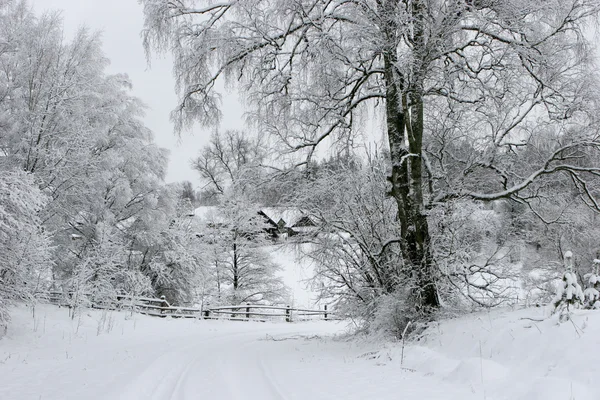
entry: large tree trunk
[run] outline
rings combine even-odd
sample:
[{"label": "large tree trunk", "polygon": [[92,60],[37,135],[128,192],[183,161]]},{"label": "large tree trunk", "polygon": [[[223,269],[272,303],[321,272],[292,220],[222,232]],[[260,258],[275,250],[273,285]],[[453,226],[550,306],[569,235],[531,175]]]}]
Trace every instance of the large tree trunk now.
[{"label": "large tree trunk", "polygon": [[[427,218],[424,212],[422,157],[422,145],[424,125],[422,87],[418,72],[422,65],[415,65],[410,83],[402,71],[398,70],[396,53],[397,27],[393,21],[389,21],[386,30],[390,45],[384,55],[384,61],[386,88],[386,118],[392,168],[390,180],[392,187],[391,194],[397,202],[398,208],[397,218],[399,223],[402,253],[404,261],[410,269],[414,286],[412,293],[417,311],[428,312],[440,305],[437,290],[435,285],[433,259],[430,246],[431,242]],[[415,0],[412,5],[418,7],[412,11],[416,19],[413,32],[415,59],[419,59],[418,54],[419,46],[425,46],[422,31],[419,27],[419,16],[423,15],[419,8],[419,1]],[[397,5],[393,0],[385,3],[390,7]]]}]

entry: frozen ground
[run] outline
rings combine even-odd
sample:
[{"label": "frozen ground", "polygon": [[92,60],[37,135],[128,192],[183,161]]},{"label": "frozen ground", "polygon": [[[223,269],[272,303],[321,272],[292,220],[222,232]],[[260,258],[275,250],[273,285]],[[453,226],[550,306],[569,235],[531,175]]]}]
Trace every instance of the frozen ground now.
[{"label": "frozen ground", "polygon": [[344,324],[324,321],[307,323],[260,323],[158,319],[125,313],[104,314],[99,311],[87,311],[81,319],[69,320],[66,309],[38,305],[34,318],[30,309],[22,307],[15,310],[13,322],[5,337],[0,340],[0,400],[92,400],[97,399],[146,400],[187,399],[234,400],[245,399],[268,400],[370,399],[435,400],[600,400],[599,364],[600,334],[600,312],[580,312],[571,323],[558,325],[553,318],[540,322],[522,318],[542,319],[542,310],[497,311],[442,322],[418,343],[407,346],[402,364],[400,344],[355,340],[344,340],[332,336],[345,330]]}]

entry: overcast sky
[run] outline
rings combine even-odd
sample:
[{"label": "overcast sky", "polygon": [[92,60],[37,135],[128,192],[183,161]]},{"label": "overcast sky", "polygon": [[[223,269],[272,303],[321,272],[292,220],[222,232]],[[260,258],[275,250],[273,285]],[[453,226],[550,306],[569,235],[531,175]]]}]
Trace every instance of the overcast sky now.
[{"label": "overcast sky", "polygon": [[[174,81],[172,77],[170,57],[154,58],[150,69],[148,68],[141,42],[140,34],[143,24],[142,6],[135,0],[30,0],[38,13],[48,10],[62,10],[66,34],[70,36],[81,26],[85,25],[94,30],[102,31],[104,52],[111,61],[108,73],[127,73],[134,84],[133,92],[149,106],[145,120],[146,125],[155,133],[155,139],[159,146],[167,148],[171,151],[167,182],[186,180],[192,181],[196,187],[200,184],[197,175],[189,166],[189,161],[207,141],[210,131],[198,128],[178,139],[173,132],[173,127],[169,120],[169,113],[176,105],[177,99],[174,89]],[[221,129],[240,128],[244,125],[241,123],[242,110],[232,94],[225,99],[223,110],[224,117]]]}]

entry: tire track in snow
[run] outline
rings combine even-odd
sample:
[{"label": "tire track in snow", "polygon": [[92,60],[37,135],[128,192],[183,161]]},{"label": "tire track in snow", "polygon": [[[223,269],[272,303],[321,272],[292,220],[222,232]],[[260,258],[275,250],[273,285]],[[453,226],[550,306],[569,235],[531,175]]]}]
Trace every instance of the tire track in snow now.
[{"label": "tire track in snow", "polygon": [[[267,368],[265,366],[264,359],[259,351],[258,344],[263,343],[257,338],[252,341],[246,343],[241,347],[246,349],[246,355],[252,355],[251,358],[246,357],[246,360],[252,360],[249,370],[255,372],[252,380],[255,384],[256,389],[256,383],[261,382],[263,385],[257,385],[265,389],[271,396],[265,397],[266,393],[261,394],[261,399],[268,400],[289,400],[289,398],[269,373]],[[240,397],[240,399],[247,399],[247,397]]]},{"label": "tire track in snow", "polygon": [[[273,382],[272,377],[268,375],[258,355],[260,349],[256,346],[262,343],[261,338],[268,330],[259,334],[255,332],[232,336],[228,336],[225,340],[217,340],[219,346],[206,353],[201,356],[197,356],[186,365],[174,385],[169,400],[195,399],[202,398],[236,400],[258,399],[265,400],[289,400],[288,396]],[[199,377],[202,377],[207,385],[198,385]],[[202,363],[201,358],[211,358],[209,363]]]},{"label": "tire track in snow", "polygon": [[[259,398],[263,400],[289,400],[288,396],[274,380],[265,365],[265,361],[259,354],[260,348],[266,344],[261,340],[263,336],[279,330],[283,327],[270,326],[257,330],[221,334],[212,337],[202,336],[190,339],[196,341],[192,344],[173,348],[157,357],[145,368],[134,376],[133,382],[126,386],[125,390],[118,396],[108,396],[107,399],[134,400],[140,399],[149,400],[178,400],[208,398],[212,400],[225,399],[229,400],[238,399]],[[296,330],[289,331],[278,332],[287,335],[299,334]]]},{"label": "tire track in snow", "polygon": [[[293,326],[294,330],[287,331],[288,327],[278,326],[270,326],[263,329],[236,333],[211,339],[212,345],[207,352],[199,353],[182,368],[176,381],[172,386],[168,399],[175,400],[206,398],[213,400],[245,400],[249,399],[274,400],[288,400],[292,398],[272,376],[264,358],[265,347],[270,348],[269,342],[263,340],[264,334],[273,334],[273,330],[282,330],[278,335],[289,336],[301,336],[306,332],[299,330],[300,326]],[[199,385],[198,380],[203,380],[207,385]],[[206,347],[207,341],[204,341],[201,347]],[[201,361],[205,359],[211,359],[208,363]]]},{"label": "tire track in snow", "polygon": [[[117,395],[108,395],[105,399],[136,400],[158,400],[179,399],[173,396],[180,393],[180,388],[184,380],[194,364],[203,356],[213,353],[215,349],[219,349],[221,344],[235,338],[248,336],[247,332],[234,332],[212,337],[202,336],[191,338],[195,343],[172,348],[156,357],[151,363],[133,376],[133,382],[129,384]],[[182,369],[180,366],[181,362],[185,363]],[[214,349],[209,352],[205,352],[206,349]],[[185,395],[180,399],[185,399]]]}]

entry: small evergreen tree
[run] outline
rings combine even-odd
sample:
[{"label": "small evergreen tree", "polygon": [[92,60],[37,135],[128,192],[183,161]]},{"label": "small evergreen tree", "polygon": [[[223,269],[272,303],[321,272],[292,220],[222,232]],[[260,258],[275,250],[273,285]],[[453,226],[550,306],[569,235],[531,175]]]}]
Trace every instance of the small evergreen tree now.
[{"label": "small evergreen tree", "polygon": [[575,307],[583,304],[584,295],[581,287],[577,281],[577,277],[573,269],[572,251],[567,251],[564,256],[565,266],[565,271],[558,289],[557,295],[554,302],[555,310],[560,312],[559,321],[565,321],[570,319],[570,310],[571,306]]},{"label": "small evergreen tree", "polygon": [[584,276],[589,285],[584,292],[585,304],[585,308],[596,309],[600,309],[600,259],[593,259],[593,271],[589,273]]}]

